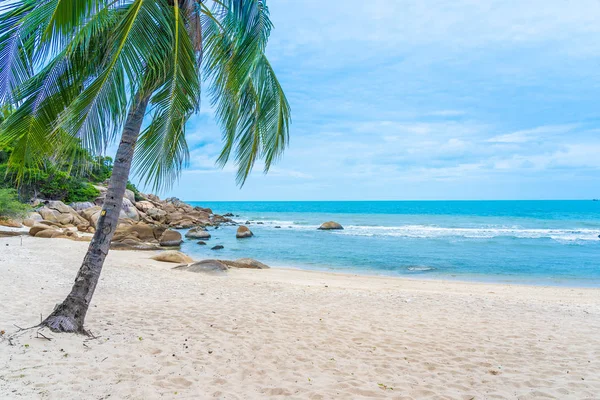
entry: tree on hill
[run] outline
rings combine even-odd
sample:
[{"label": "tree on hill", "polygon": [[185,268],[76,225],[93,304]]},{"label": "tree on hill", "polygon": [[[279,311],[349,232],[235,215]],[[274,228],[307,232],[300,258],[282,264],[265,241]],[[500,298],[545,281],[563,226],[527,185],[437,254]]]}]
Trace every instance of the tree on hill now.
[{"label": "tree on hill", "polygon": [[258,158],[264,160],[265,173],[287,146],[290,117],[289,105],[264,51],[272,26],[265,0],[21,0],[0,6],[0,103],[16,108],[0,126],[0,143],[15,143],[8,163],[21,180],[26,167],[40,164],[47,150],[68,147],[74,139],[95,154],[99,154],[120,134],[120,139],[106,198],[94,235],[70,293],[41,324],[56,331],[84,333],[84,320],[116,228],[126,186],[132,166],[142,180],[158,189],[171,184],[188,161],[188,149],[185,138],[185,126],[188,119],[199,110],[201,87],[207,85],[217,118],[222,128],[224,145],[218,161],[223,166],[233,153],[238,170],[237,182],[243,184]]}]

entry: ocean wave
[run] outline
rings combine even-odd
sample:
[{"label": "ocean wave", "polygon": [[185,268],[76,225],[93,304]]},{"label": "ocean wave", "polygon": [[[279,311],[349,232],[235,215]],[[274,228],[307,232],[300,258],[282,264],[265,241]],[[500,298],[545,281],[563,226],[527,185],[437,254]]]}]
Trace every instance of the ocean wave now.
[{"label": "ocean wave", "polygon": [[424,272],[436,270],[436,268],[427,266],[410,266],[406,268],[408,271],[415,272]]},{"label": "ocean wave", "polygon": [[548,238],[553,240],[570,242],[575,241],[596,241],[600,240],[598,236],[599,231],[592,229],[551,229],[508,227],[473,227],[467,228],[445,227],[418,225],[406,225],[393,227],[383,226],[348,226],[342,231],[336,231],[335,233],[343,235],[364,236],[382,236],[416,238],[433,238],[456,237],[475,239],[487,239],[499,237],[509,237],[527,239],[535,239]]},{"label": "ocean wave", "polygon": [[[587,241],[599,241],[600,230],[580,228],[570,229],[528,228],[513,225],[509,226],[456,227],[444,227],[428,225],[377,226],[357,225],[348,225],[342,230],[328,231],[333,234],[353,236],[378,237],[419,238],[453,238],[486,239],[501,237],[508,237],[524,239],[541,239],[546,238],[564,242]],[[257,225],[272,229],[276,226],[283,228],[292,228],[298,230],[315,230],[320,226],[302,221],[276,220],[251,220],[251,225]],[[246,220],[236,220],[239,224],[244,224]]]}]

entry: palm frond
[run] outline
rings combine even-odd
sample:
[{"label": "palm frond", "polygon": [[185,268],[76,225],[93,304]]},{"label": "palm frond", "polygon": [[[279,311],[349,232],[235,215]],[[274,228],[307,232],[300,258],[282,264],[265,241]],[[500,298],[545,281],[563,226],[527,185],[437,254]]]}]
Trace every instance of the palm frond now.
[{"label": "palm frond", "polygon": [[282,153],[287,144],[290,120],[290,107],[279,82],[264,53],[266,45],[272,26],[265,2],[260,0],[250,1],[231,0],[219,10],[226,13],[220,26],[208,19],[205,33],[206,75],[211,85],[211,102],[215,106],[217,117],[223,128],[224,146],[217,163],[222,166],[229,161],[231,153],[235,151],[235,163],[238,168],[237,183],[243,186],[257,159],[265,159],[265,173]]},{"label": "palm frond", "polygon": [[171,56],[165,60],[168,72],[163,84],[153,95],[150,102],[154,113],[151,123],[143,132],[138,142],[134,162],[135,171],[140,178],[144,179],[146,184],[150,184],[156,189],[167,188],[171,186],[182,169],[187,163],[189,159],[188,147],[185,138],[185,124],[191,114],[197,110],[200,96],[200,84],[193,40],[186,30],[186,10],[179,7],[176,1],[169,18],[170,36],[172,43]]}]

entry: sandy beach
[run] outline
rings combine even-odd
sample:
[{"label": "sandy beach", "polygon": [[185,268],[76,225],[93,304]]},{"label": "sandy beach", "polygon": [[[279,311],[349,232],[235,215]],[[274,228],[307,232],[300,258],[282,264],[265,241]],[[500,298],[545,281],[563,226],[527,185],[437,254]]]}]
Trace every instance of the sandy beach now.
[{"label": "sandy beach", "polygon": [[18,332],[18,327],[33,326],[67,295],[88,244],[60,239],[41,239],[26,236],[0,239],[0,329],[5,331],[0,344],[0,399],[205,399],[251,399],[258,398],[341,399],[380,398],[405,399],[598,399],[600,386],[600,289],[519,286],[358,276],[282,269],[229,271],[227,276],[213,276],[172,270],[173,265],[148,259],[156,252],[111,251],[86,322],[94,338],[41,331],[50,341],[40,336],[35,329]]}]

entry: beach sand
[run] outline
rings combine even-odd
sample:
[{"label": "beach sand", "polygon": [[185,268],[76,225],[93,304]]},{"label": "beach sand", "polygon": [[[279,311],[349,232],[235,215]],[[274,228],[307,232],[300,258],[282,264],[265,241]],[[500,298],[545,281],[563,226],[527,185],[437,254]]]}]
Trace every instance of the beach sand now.
[{"label": "beach sand", "polygon": [[0,238],[0,330],[6,330],[0,343],[0,399],[258,399],[267,398],[336,399],[386,398],[401,399],[600,399],[600,289],[538,287],[372,277],[279,269],[261,270],[231,270],[227,276],[211,276],[171,270],[174,265],[150,260],[154,252],[110,252],[86,322],[95,338],[42,331],[51,341],[36,337],[37,330],[20,331],[15,326],[33,326],[67,295],[88,244],[60,239],[21,238]]}]

